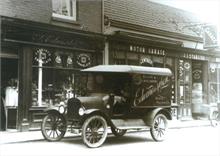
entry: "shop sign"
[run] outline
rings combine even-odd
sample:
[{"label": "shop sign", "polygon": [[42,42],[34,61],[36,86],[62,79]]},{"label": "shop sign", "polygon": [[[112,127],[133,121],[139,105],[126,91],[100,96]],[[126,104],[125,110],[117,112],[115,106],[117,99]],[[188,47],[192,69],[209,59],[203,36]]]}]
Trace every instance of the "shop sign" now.
[{"label": "shop sign", "polygon": [[192,64],[192,70],[193,82],[202,82],[202,80],[203,70],[202,72],[203,66],[202,61],[194,61]]},{"label": "shop sign", "polygon": [[73,61],[71,57],[69,56],[68,55],[67,61],[67,65],[72,65],[73,63]]},{"label": "shop sign", "polygon": [[218,63],[210,63],[210,67],[209,65],[210,69],[210,70],[213,74],[216,70],[216,69],[220,69],[220,64]]},{"label": "shop sign", "polygon": [[217,47],[219,46],[218,41],[218,34],[217,27],[213,25],[207,25],[203,27],[204,35],[204,48],[210,48]]},{"label": "shop sign", "polygon": [[129,48],[130,51],[134,52],[138,52],[148,54],[159,55],[164,56],[165,54],[165,50],[164,49],[152,48],[147,48],[143,46],[130,45]]},{"label": "shop sign", "polygon": [[210,67],[213,68],[219,68],[220,70],[220,64],[218,63],[210,63]]},{"label": "shop sign", "polygon": [[148,50],[148,54],[160,55],[164,56],[165,54],[165,50],[161,49],[149,48]]},{"label": "shop sign", "polygon": [[48,50],[41,48],[39,49],[35,52],[35,54],[34,59],[38,62],[43,62],[41,63],[46,64],[50,62],[51,60],[51,54]]},{"label": "shop sign", "polygon": [[58,45],[68,46],[71,47],[85,49],[91,49],[93,43],[92,40],[83,38],[81,37],[73,38],[70,34],[66,35],[64,34],[62,35],[54,33],[49,33],[51,32],[45,33],[37,32],[33,32],[32,37],[32,42],[42,43]]},{"label": "shop sign", "polygon": [[84,68],[89,66],[90,64],[91,66],[91,59],[89,55],[87,54],[79,54],[77,57],[77,64],[82,67]]},{"label": "shop sign", "polygon": [[62,62],[61,56],[59,55],[57,55],[55,59],[56,63],[61,64]]},{"label": "shop sign", "polygon": [[183,60],[179,60],[179,75],[182,80],[182,78],[184,69],[183,66]]},{"label": "shop sign", "polygon": [[129,47],[130,51],[136,52],[145,53],[146,49],[145,51],[145,47],[141,46],[130,45],[130,49]]},{"label": "shop sign", "polygon": [[200,80],[201,78],[202,72],[203,71],[199,69],[195,69],[193,72],[193,79],[196,80]]},{"label": "shop sign", "polygon": [[184,64],[184,68],[187,70],[189,70],[191,66],[189,62],[185,62]]},{"label": "shop sign", "polygon": [[202,55],[194,54],[188,53],[184,53],[182,56],[183,58],[197,60],[207,60],[206,56]]},{"label": "shop sign", "polygon": [[153,62],[150,58],[146,57],[145,57],[141,59],[140,62],[141,65],[149,64],[149,65],[153,66]]}]

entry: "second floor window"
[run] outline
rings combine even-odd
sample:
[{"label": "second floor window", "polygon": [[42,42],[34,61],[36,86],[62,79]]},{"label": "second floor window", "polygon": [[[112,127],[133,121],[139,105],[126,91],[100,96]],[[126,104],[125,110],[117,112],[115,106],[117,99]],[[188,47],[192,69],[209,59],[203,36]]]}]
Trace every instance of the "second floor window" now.
[{"label": "second floor window", "polygon": [[76,21],[76,0],[52,0],[53,16],[53,17],[61,19],[64,19]]}]

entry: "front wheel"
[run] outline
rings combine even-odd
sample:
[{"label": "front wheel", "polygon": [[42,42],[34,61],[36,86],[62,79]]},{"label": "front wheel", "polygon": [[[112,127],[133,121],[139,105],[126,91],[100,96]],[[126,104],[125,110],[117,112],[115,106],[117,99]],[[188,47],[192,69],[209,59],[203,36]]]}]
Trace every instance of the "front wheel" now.
[{"label": "front wheel", "polygon": [[112,127],[111,126],[111,130],[113,134],[117,137],[120,137],[124,135],[127,131],[127,130],[120,129]]},{"label": "front wheel", "polygon": [[92,116],[86,119],[82,127],[82,137],[84,144],[91,148],[95,148],[101,146],[103,144],[107,137],[107,130],[108,128],[106,120],[101,116],[97,115],[93,116]]},{"label": "front wheel", "polygon": [[51,141],[58,141],[63,138],[66,132],[67,127],[66,125],[66,121],[62,114],[55,113],[50,113],[52,114],[47,114],[44,118],[41,126],[41,130],[42,134],[46,140]]},{"label": "front wheel", "polygon": [[150,131],[152,138],[156,141],[163,141],[165,138],[166,133],[167,129],[167,124],[168,126],[167,119],[163,114],[160,114],[156,115],[156,116],[153,121],[152,128],[151,126]]}]

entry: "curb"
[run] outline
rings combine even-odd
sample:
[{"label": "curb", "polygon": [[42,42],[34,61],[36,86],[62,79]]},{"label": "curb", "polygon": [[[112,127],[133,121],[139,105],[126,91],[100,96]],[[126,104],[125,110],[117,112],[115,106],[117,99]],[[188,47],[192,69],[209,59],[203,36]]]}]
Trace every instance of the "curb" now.
[{"label": "curb", "polygon": [[[0,132],[0,145],[3,144],[23,143],[27,142],[42,141],[46,141],[43,137],[41,133],[41,131],[37,131],[19,132],[15,131],[11,132],[5,131],[7,132]],[[178,121],[173,120],[175,121],[170,121],[168,126],[170,130],[171,129],[175,129],[188,128],[202,127],[206,127],[211,126],[211,125],[210,121],[203,120],[195,121],[194,120],[190,121],[182,121],[176,120]],[[65,135],[64,139],[65,138],[72,138],[79,137],[82,135],[78,134],[75,134],[71,133],[68,131]],[[138,131],[149,131],[149,129],[145,129],[141,130],[131,130],[127,132],[129,133],[134,133]],[[110,132],[109,134],[111,134]]]}]

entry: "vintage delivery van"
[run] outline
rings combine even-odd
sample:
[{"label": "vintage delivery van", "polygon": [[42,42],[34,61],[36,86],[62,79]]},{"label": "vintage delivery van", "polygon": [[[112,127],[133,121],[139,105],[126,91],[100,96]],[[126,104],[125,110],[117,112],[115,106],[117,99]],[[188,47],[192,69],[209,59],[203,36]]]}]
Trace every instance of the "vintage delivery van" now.
[{"label": "vintage delivery van", "polygon": [[120,65],[100,65],[82,70],[82,75],[85,79],[86,82],[85,95],[76,97],[69,99],[65,107],[65,111],[59,111],[62,109],[52,108],[46,110],[47,114],[43,120],[42,125],[42,133],[45,139],[49,141],[57,141],[63,138],[68,128],[73,132],[77,132],[81,133],[83,142],[89,147],[100,147],[105,141],[110,128],[114,136],[122,136],[130,129],[139,129],[149,127],[152,138],[156,141],[163,141],[166,135],[168,120],[172,120],[171,111],[171,84],[170,79],[173,73],[167,68],[145,67],[140,66]]}]

